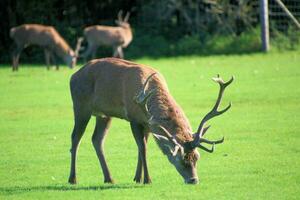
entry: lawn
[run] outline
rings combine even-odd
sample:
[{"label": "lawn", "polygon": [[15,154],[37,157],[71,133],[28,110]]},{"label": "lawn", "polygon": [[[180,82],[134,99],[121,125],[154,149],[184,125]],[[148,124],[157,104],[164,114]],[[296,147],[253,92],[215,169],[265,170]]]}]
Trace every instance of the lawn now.
[{"label": "lawn", "polygon": [[47,71],[44,65],[21,65],[18,73],[13,73],[7,65],[0,65],[0,199],[154,199],[300,199],[300,88],[300,52],[275,52],[268,54],[257,54],[234,56],[185,57],[154,59],[142,59],[135,61],[157,68],[165,77],[171,92],[177,101],[182,106],[195,130],[203,116],[213,107],[219,87],[210,79],[218,73],[227,81],[233,74],[236,80],[226,91],[222,106],[225,107],[230,100],[233,104],[232,109],[220,117],[211,120],[212,127],[205,137],[215,139],[225,136],[225,143],[217,146],[215,153],[211,154],[201,151],[201,158],[198,164],[198,174],[200,178],[200,185],[185,185],[173,166],[169,163],[150,137],[148,148],[148,160],[150,173],[153,182],[151,185],[135,184],[133,180],[137,159],[137,150],[128,122],[114,119],[105,144],[105,150],[109,167],[116,182],[114,185],[103,183],[103,176],[91,143],[91,137],[95,122],[91,120],[82,140],[78,156],[78,184],[74,186],[67,184],[69,172],[70,158],[69,152],[71,131],[73,126],[72,104],[69,91],[69,78],[74,71],[63,66],[59,71],[53,70]]}]

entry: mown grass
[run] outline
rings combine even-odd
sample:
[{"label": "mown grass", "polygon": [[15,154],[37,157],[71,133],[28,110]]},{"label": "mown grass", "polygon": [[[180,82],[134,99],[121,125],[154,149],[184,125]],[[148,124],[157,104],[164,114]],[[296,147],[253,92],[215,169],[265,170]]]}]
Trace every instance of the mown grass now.
[{"label": "mown grass", "polygon": [[210,121],[212,127],[206,138],[215,139],[225,135],[225,143],[218,146],[214,154],[201,152],[201,159],[198,164],[198,171],[201,181],[200,185],[185,185],[182,179],[159,150],[151,137],[149,142],[148,161],[153,183],[149,185],[136,184],[132,181],[136,164],[137,150],[128,122],[114,119],[106,142],[105,149],[109,166],[116,184],[103,184],[103,176],[90,140],[94,124],[92,119],[83,138],[79,151],[78,164],[78,174],[79,184],[75,186],[68,185],[70,136],[73,124],[72,106],[69,91],[69,79],[73,71],[64,67],[59,71],[52,70],[47,71],[44,66],[33,67],[29,65],[22,65],[19,72],[13,74],[8,66],[1,65],[0,73],[0,199],[201,199],[298,199],[300,195],[300,106],[299,102],[300,98],[300,59],[299,52],[283,52],[267,54],[257,54],[238,56],[185,57],[152,60],[145,58],[136,61],[157,68],[165,76],[171,92],[177,101],[182,106],[192,125],[196,129],[200,120],[213,105],[219,87],[210,79],[218,73],[226,80],[233,74],[236,80],[227,90],[222,107],[232,100],[234,107],[227,113]]}]

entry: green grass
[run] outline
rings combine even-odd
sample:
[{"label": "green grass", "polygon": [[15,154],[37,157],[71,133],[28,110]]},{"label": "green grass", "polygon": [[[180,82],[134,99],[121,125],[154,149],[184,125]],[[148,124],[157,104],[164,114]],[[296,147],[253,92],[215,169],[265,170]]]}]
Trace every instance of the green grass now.
[{"label": "green grass", "polygon": [[200,185],[185,185],[182,179],[159,150],[151,137],[149,142],[148,161],[153,184],[149,185],[136,184],[132,181],[136,165],[137,150],[128,122],[114,118],[105,146],[108,163],[116,184],[103,184],[103,177],[95,153],[91,144],[91,135],[95,122],[91,120],[80,146],[78,158],[78,185],[72,186],[67,184],[70,160],[69,150],[70,146],[70,136],[73,124],[72,106],[69,91],[69,78],[74,71],[62,67],[60,71],[51,70],[47,71],[44,66],[36,67],[22,64],[18,73],[12,73],[10,67],[2,65],[0,71],[0,199],[166,199],[298,199],[300,195],[300,101],[300,52],[275,52],[268,54],[257,54],[238,56],[184,57],[162,59],[141,59],[136,61],[152,66],[157,69],[165,76],[171,92],[177,101],[182,106],[192,125],[196,129],[201,119],[212,106],[217,96],[218,86],[210,78],[219,73],[226,81],[233,74],[236,79],[226,92],[222,107],[232,100],[233,106],[229,112],[218,118],[213,119],[210,123],[212,127],[206,137],[210,139],[216,139],[224,135],[225,139],[224,144],[217,146],[216,152],[212,154],[201,152],[201,159],[198,163],[198,174],[201,180]]}]

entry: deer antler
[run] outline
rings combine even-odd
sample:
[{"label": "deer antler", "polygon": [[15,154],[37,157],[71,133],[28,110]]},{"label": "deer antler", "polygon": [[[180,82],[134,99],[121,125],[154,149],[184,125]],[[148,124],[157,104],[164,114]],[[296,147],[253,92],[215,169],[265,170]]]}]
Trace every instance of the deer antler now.
[{"label": "deer antler", "polygon": [[124,17],[124,22],[128,22],[130,16],[130,12],[127,12],[125,18]]},{"label": "deer antler", "polygon": [[153,73],[147,78],[143,86],[143,88],[136,96],[135,95],[133,100],[140,106],[145,113],[149,120],[151,117],[151,116],[148,109],[147,104],[148,100],[153,94],[156,90],[157,89],[153,89],[146,93],[146,87],[149,81],[156,73]]},{"label": "deer antler", "polygon": [[[202,138],[202,137],[209,128],[210,126],[204,128],[205,123],[212,118],[222,114],[231,108],[231,103],[224,109],[220,111],[218,111],[219,106],[220,104],[226,87],[231,84],[234,79],[234,77],[231,78],[228,82],[224,82],[221,77],[218,74],[217,77],[212,79],[216,82],[219,83],[220,87],[219,94],[216,102],[214,106],[210,112],[205,115],[205,116],[200,123],[200,124],[197,131],[194,135],[194,139],[190,144],[190,148],[194,148],[199,147],[202,149],[211,153],[214,151],[214,145],[216,144],[223,143],[224,139],[224,136],[222,139],[218,140],[212,141]],[[213,144],[212,149],[208,149],[200,144],[203,143],[201,142],[208,144]]]},{"label": "deer antler", "polygon": [[148,77],[143,85],[143,87],[141,91],[135,96],[134,96],[133,100],[140,106],[145,113],[147,117],[148,121],[148,124],[156,127],[160,129],[164,132],[166,136],[175,146],[174,150],[171,150],[173,156],[176,156],[177,153],[180,149],[181,154],[184,154],[184,148],[176,141],[175,137],[171,135],[167,129],[166,129],[156,121],[153,118],[148,109],[148,108],[147,104],[150,97],[156,92],[156,88],[152,89],[148,92],[146,92],[146,88],[150,79],[155,75],[157,74],[155,72]]},{"label": "deer antler", "polygon": [[82,40],[83,42],[83,37],[79,37],[77,40],[77,42],[75,50],[75,56],[78,57],[79,57],[79,53],[81,46]]},{"label": "deer antler", "polygon": [[124,20],[122,18],[123,10],[120,10],[118,13],[118,21],[120,21],[120,22]]}]

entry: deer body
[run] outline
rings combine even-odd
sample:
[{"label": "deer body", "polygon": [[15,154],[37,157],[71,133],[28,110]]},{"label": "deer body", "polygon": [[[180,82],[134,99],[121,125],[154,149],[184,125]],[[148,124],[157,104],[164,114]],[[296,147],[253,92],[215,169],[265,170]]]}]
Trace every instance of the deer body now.
[{"label": "deer body", "polygon": [[[92,115],[96,116],[96,125],[92,139],[94,147],[98,156],[104,175],[104,182],[113,182],[105,160],[103,149],[103,143],[112,117],[124,119],[130,122],[131,128],[139,150],[137,167],[134,180],[141,183],[142,174],[144,171],[144,183],[150,183],[151,181],[148,171],[146,156],[146,144],[150,132],[154,133],[155,139],[160,148],[184,179],[186,183],[198,183],[198,178],[196,168],[196,163],[199,158],[199,153],[195,147],[189,148],[187,144],[191,144],[194,138],[190,124],[183,111],[171,95],[164,79],[158,72],[149,67],[120,59],[114,58],[106,58],[104,59],[92,60],[72,76],[70,83],[71,92],[73,104],[75,123],[72,135],[71,160],[71,168],[69,180],[70,183],[76,183],[76,156],[79,143],[89,119]],[[143,96],[146,90],[148,91],[153,90],[153,94],[146,97]],[[145,105],[136,102],[143,101],[146,99]],[[215,144],[221,141],[214,141]]]},{"label": "deer body", "polygon": [[131,41],[132,39],[132,33],[130,25],[128,22],[129,14],[127,14],[124,20],[122,19],[121,14],[120,12],[118,16],[119,17],[116,21],[116,22],[118,26],[117,27],[96,25],[87,27],[84,29],[84,36],[88,43],[88,48],[84,54],[82,55],[85,59],[92,54],[92,58],[95,58],[97,49],[100,45],[112,47],[114,52],[112,57],[118,57],[123,58],[124,56],[123,51],[122,49],[127,47]]},{"label": "deer body", "polygon": [[55,29],[55,28],[51,26],[47,26],[36,24],[25,24],[20,26],[11,28],[10,32],[10,36],[14,41],[16,45],[16,49],[13,53],[13,70],[18,70],[19,57],[23,49],[30,45],[37,45],[44,48],[47,67],[49,69],[50,60],[51,58],[56,65],[57,70],[59,67],[56,61],[55,56],[56,55],[62,59],[63,59],[66,64],[72,69],[76,63],[76,55],[75,53],[66,42]]},{"label": "deer body", "polygon": [[[104,59],[94,60],[88,63],[84,68],[79,70],[79,72],[74,74],[71,81],[71,91],[81,88],[80,92],[87,91],[86,97],[89,103],[89,107],[96,116],[99,113],[103,113],[103,115],[125,119],[129,121],[133,120],[142,123],[147,123],[144,114],[132,99],[142,87],[144,80],[150,75],[156,71],[153,69],[123,60],[110,58],[106,58]],[[170,101],[164,103],[175,104],[175,102],[169,94],[167,86],[163,78],[161,76],[156,78],[157,85],[159,85],[165,96],[163,101]],[[155,113],[158,111],[163,111],[161,110],[156,110]],[[82,92],[78,95],[82,96]],[[72,86],[77,84],[79,86]],[[168,113],[162,113],[165,115]]]}]

